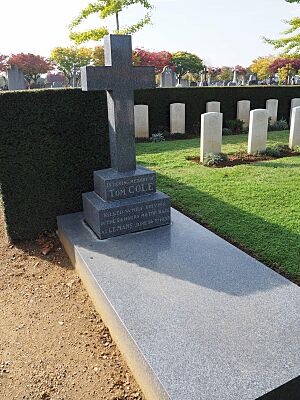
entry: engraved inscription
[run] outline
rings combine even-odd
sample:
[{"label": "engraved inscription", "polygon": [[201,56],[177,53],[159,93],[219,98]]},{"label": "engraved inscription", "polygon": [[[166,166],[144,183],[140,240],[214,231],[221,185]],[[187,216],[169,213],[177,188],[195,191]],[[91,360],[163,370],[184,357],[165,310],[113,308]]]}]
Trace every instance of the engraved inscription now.
[{"label": "engraved inscription", "polygon": [[106,182],[105,187],[108,194],[108,198],[112,200],[116,200],[122,198],[128,197],[132,197],[145,194],[155,192],[155,175],[149,176],[143,176],[129,177],[124,179],[120,179]]},{"label": "engraved inscription", "polygon": [[169,200],[162,200],[160,201],[116,209],[103,212],[100,219],[100,227],[102,235],[115,234],[120,234],[136,230],[147,229],[159,225],[169,224],[170,216]]}]

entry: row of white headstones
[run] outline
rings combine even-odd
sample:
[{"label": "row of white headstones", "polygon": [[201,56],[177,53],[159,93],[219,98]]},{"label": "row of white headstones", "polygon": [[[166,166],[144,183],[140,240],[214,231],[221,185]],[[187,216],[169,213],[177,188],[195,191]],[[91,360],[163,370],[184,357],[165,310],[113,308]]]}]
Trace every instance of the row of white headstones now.
[{"label": "row of white headstones", "polygon": [[[258,109],[250,111],[251,103],[249,100],[242,100],[237,102],[237,119],[242,120],[245,127],[249,127],[248,144],[248,154],[266,150],[267,143],[268,121],[272,124],[277,123],[278,105],[278,99],[270,99],[266,101],[266,109]],[[206,103],[206,113],[201,115],[201,161],[203,161],[205,153],[220,153],[222,144],[223,115],[221,112],[221,103],[216,101]],[[289,147],[293,148],[300,145],[300,98],[296,98],[291,100],[290,130]],[[149,111],[147,105],[136,105],[134,110],[135,118],[135,136],[138,138],[149,138]],[[170,133],[185,133],[185,103],[174,103],[170,105]]]}]

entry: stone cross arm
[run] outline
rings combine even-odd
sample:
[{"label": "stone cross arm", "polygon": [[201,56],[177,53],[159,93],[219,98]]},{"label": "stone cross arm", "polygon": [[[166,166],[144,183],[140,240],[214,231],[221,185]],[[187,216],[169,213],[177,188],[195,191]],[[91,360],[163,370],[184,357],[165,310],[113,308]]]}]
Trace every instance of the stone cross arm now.
[{"label": "stone cross arm", "polygon": [[146,89],[156,88],[155,79],[155,67],[149,66],[141,66],[133,67],[124,74],[123,74],[112,66],[87,66],[81,68],[81,79],[82,89],[85,91],[91,91],[102,90],[113,91],[126,86],[127,90]]}]

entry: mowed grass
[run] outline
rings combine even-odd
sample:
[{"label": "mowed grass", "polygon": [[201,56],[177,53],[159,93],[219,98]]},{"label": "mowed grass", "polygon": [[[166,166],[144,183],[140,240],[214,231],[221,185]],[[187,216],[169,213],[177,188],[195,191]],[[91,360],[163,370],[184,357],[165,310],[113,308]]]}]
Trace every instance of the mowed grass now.
[{"label": "mowed grass", "polygon": [[[204,224],[224,237],[248,250],[260,260],[281,270],[298,279],[300,278],[300,157],[290,157],[274,160],[218,169],[204,167],[186,160],[186,156],[199,156],[199,139],[166,142],[137,144],[137,158],[139,163],[149,168],[157,171],[157,177],[158,189],[170,195],[172,200],[172,205],[190,216],[196,221]],[[228,153],[245,150],[247,145],[247,135],[224,136],[222,151]],[[288,132],[273,132],[268,134],[268,144],[280,143],[288,143]]]}]

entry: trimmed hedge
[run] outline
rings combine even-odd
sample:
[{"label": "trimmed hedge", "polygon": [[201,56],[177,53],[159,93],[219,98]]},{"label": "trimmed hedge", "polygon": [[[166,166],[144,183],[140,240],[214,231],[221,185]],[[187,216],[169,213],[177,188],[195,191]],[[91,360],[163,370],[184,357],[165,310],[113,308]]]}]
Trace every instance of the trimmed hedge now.
[{"label": "trimmed hedge", "polygon": [[37,90],[35,91],[9,92],[0,94],[0,181],[5,222],[8,236],[12,241],[35,238],[45,230],[56,230],[56,215],[82,210],[81,193],[92,190],[93,171],[109,166],[109,157],[106,97],[105,93],[83,92],[79,90]]},{"label": "trimmed hedge", "polygon": [[201,87],[161,89],[137,91],[135,98],[137,104],[149,104],[149,116],[150,134],[169,129],[170,124],[169,107],[171,103],[179,102],[186,104],[186,131],[189,133],[199,134],[200,115],[206,112],[206,103],[209,101],[221,101],[221,111],[224,115],[224,121],[236,119],[237,100],[251,100],[251,109],[265,108],[267,99],[275,98],[279,100],[278,118],[284,117],[289,122],[290,103],[292,98],[300,97],[300,86],[246,86],[244,87]]},{"label": "trimmed hedge", "polygon": [[[79,89],[55,90],[51,89],[0,93],[0,191],[8,237],[13,241],[36,238],[41,232],[56,230],[56,216],[71,212],[76,212],[82,210],[81,193],[92,190],[93,170],[109,167],[109,153],[106,97],[105,92],[83,92]],[[291,98],[300,97],[300,87],[217,87],[158,89],[137,91],[135,95],[136,104],[149,104],[150,128],[151,134],[169,128],[169,104],[175,102],[186,102],[186,132],[198,134],[200,116],[205,111],[206,101],[220,101],[225,120],[236,119],[236,101],[246,99],[250,100],[252,109],[265,107],[265,101],[270,98],[279,98],[279,116],[288,120],[289,116]]]}]

